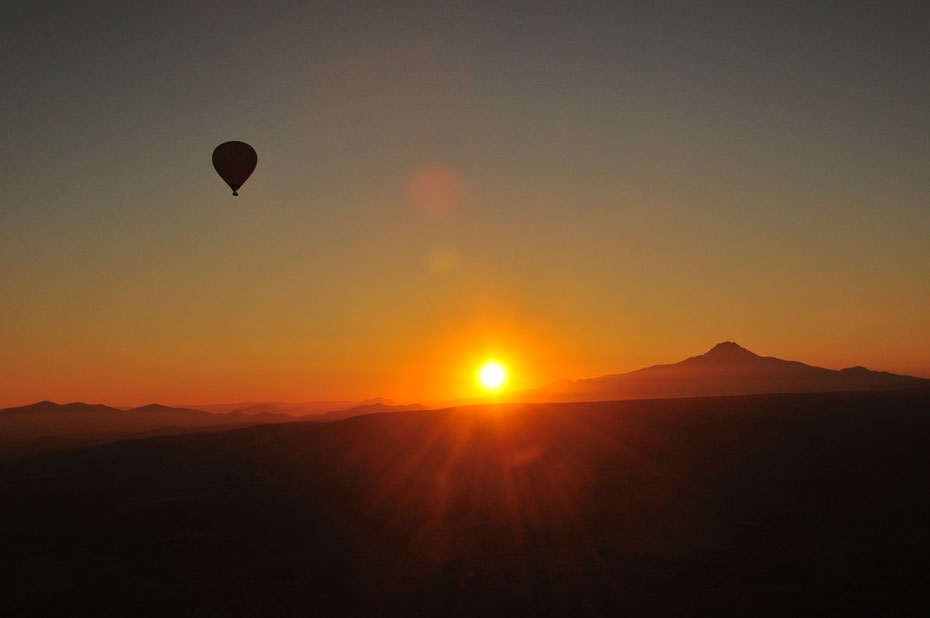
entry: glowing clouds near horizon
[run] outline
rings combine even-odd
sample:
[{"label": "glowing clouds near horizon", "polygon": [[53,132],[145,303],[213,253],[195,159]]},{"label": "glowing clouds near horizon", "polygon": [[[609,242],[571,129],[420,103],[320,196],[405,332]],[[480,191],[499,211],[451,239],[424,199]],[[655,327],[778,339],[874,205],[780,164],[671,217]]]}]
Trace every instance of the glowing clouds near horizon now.
[{"label": "glowing clouds near horizon", "polygon": [[483,390],[494,392],[500,389],[506,382],[508,377],[506,368],[500,363],[493,360],[489,360],[482,365],[477,373],[478,382]]},{"label": "glowing clouds near horizon", "polygon": [[412,207],[424,215],[436,217],[450,213],[460,206],[465,196],[465,184],[462,176],[450,168],[440,163],[435,163],[421,166],[414,170],[407,179],[406,188],[407,197]]}]

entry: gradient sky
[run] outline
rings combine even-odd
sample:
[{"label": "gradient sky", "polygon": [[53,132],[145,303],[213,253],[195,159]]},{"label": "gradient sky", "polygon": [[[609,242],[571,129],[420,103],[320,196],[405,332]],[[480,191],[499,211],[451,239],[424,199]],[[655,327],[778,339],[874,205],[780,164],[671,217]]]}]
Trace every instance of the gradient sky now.
[{"label": "gradient sky", "polygon": [[[434,401],[474,395],[473,369],[491,354],[511,365],[515,388],[624,371],[702,353],[721,340],[734,340],[756,352],[836,368],[854,365],[930,377],[930,4],[921,3],[577,3],[181,2],[12,2],[2,10],[0,60],[0,407],[44,399],[129,404],[390,397],[403,401]],[[259,154],[258,169],[235,199],[210,166],[214,146],[232,139],[250,142]]]}]

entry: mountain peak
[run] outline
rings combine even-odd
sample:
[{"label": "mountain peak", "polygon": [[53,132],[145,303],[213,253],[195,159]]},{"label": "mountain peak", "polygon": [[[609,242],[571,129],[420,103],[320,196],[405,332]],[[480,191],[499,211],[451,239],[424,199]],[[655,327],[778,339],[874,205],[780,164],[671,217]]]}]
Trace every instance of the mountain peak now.
[{"label": "mountain peak", "polygon": [[704,355],[706,357],[725,359],[750,358],[758,356],[734,342],[730,341],[725,341],[717,344]]}]

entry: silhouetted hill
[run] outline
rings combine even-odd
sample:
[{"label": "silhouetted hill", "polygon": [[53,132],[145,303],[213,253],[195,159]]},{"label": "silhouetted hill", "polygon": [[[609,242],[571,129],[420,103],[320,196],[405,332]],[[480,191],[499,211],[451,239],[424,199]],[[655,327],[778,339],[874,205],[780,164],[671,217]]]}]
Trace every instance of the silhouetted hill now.
[{"label": "silhouetted hill", "polygon": [[[420,404],[396,405],[390,400],[377,398],[361,405],[325,413],[307,413],[301,408],[281,408],[271,404],[258,404],[224,413],[151,404],[126,410],[103,405],[93,405],[77,402],[62,405],[47,401],[0,411],[0,460],[52,450],[59,450],[105,443],[126,438],[182,433],[190,431],[217,430],[268,423],[282,423],[308,420],[322,422],[339,420],[358,415],[424,409]],[[304,416],[293,416],[302,411]]]},{"label": "silhouetted hill", "polygon": [[653,398],[736,395],[749,394],[890,390],[930,385],[930,380],[855,367],[839,370],[833,370],[771,357],[762,357],[732,342],[722,342],[706,353],[674,364],[658,365],[626,373],[574,381],[562,380],[542,389],[516,394],[512,398],[527,401],[587,401]]},{"label": "silhouetted hill", "polygon": [[[367,400],[371,403],[364,403],[345,410],[339,410],[325,413],[306,420],[312,420],[331,421],[340,420],[360,415],[393,412],[423,410],[427,408],[419,404],[400,405],[396,404],[390,400],[379,399]],[[385,401],[391,403],[383,403]]]},{"label": "silhouetted hill", "polygon": [[338,422],[266,425],[227,432],[136,440],[0,463],[0,548],[1,615],[264,616],[441,616],[926,615],[930,506],[925,489],[930,481],[930,389],[895,392],[836,393],[555,404],[516,404],[366,415]]},{"label": "silhouetted hill", "polygon": [[193,409],[176,408],[155,404],[124,410],[102,405],[93,405],[77,402],[61,405],[48,401],[0,410],[0,459],[55,449],[70,448],[116,440],[127,437],[212,428],[224,428],[262,423],[291,422],[295,417],[283,414],[270,414],[244,415],[239,413],[215,414]]},{"label": "silhouetted hill", "polygon": [[373,398],[361,402],[355,401],[317,401],[298,403],[268,402],[248,402],[217,404],[196,405],[188,407],[213,413],[227,413],[237,411],[248,415],[261,413],[286,414],[297,416],[319,415],[328,412],[345,410],[355,406],[376,403],[381,403],[387,405],[396,405],[393,401],[382,398]]}]

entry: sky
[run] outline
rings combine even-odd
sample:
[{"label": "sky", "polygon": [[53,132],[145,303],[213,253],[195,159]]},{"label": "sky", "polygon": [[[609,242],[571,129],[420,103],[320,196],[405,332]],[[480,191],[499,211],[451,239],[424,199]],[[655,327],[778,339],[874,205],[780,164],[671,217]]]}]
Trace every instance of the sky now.
[{"label": "sky", "polygon": [[[485,357],[508,364],[513,389],[625,371],[703,353],[719,341],[733,340],[758,353],[839,369],[853,365],[930,377],[930,11],[928,3],[536,2],[50,2],[14,0],[4,6],[0,31],[0,407],[47,399],[124,405],[259,401],[356,400],[375,396],[428,403],[475,395],[474,370]],[[258,168],[234,198],[210,165],[213,147],[229,139],[249,142],[258,152]]]}]

